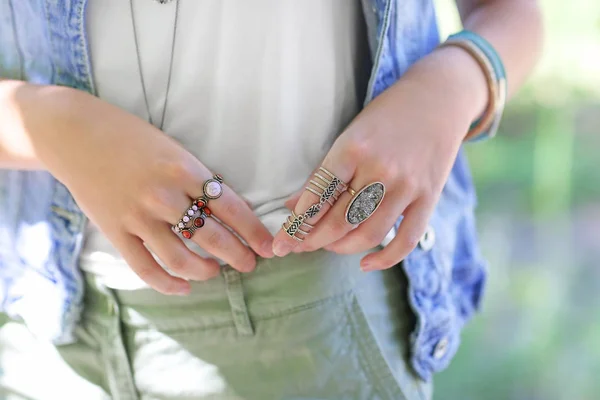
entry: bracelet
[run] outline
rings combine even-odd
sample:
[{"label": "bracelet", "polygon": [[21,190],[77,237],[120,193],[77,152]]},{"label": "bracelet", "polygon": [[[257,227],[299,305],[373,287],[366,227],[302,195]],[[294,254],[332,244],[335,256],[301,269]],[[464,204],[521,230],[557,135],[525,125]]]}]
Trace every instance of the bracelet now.
[{"label": "bracelet", "polygon": [[493,137],[496,133],[499,125],[506,102],[507,88],[507,83],[503,64],[499,56],[490,44],[480,36],[470,31],[465,30],[449,37],[441,46],[451,45],[459,47],[468,52],[477,62],[481,68],[486,78],[488,86],[488,104],[482,116],[475,121],[471,126],[466,136],[466,140],[475,141],[485,138]]}]

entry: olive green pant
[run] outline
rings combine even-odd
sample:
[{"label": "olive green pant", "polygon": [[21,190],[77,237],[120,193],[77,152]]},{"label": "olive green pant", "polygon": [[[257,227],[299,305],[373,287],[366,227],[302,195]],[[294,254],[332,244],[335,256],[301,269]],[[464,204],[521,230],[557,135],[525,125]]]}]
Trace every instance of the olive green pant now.
[{"label": "olive green pant", "polygon": [[369,400],[431,399],[431,386],[416,377],[408,368],[408,337],[415,321],[406,301],[406,281],[399,266],[388,271],[364,273],[357,267],[361,255],[343,256],[323,251],[310,253],[292,254],[284,258],[260,259],[256,270],[248,274],[241,274],[227,266],[223,268],[221,276],[210,281],[194,283],[192,293],[185,297],[165,296],[151,290],[115,291],[98,284],[93,276],[86,275],[85,311],[76,333],[79,342],[57,348],[35,340],[20,323],[6,323],[0,330],[0,386],[5,392],[3,399],[124,399],[242,399],[247,400],[292,399],[346,399]]}]

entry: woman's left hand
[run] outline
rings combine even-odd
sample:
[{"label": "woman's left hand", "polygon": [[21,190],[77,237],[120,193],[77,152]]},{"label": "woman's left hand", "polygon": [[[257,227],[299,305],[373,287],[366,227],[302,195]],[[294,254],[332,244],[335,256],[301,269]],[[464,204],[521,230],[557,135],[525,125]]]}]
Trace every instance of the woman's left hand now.
[{"label": "woman's left hand", "polygon": [[[442,48],[419,62],[397,83],[370,103],[338,138],[323,161],[322,165],[357,191],[369,184],[378,181],[384,183],[386,192],[382,203],[371,217],[356,227],[345,220],[346,208],[352,197],[346,190],[331,207],[326,203],[319,213],[305,222],[315,226],[303,242],[298,242],[281,230],[275,237],[274,250],[276,255],[283,256],[291,252],[313,251],[322,248],[338,253],[346,254],[363,252],[379,245],[402,214],[403,218],[395,238],[383,249],[365,256],[360,263],[363,270],[385,269],[394,266],[408,255],[417,245],[425,230],[470,124],[486,103],[486,88],[483,74],[476,75],[478,66],[460,49]],[[318,196],[308,191],[302,190],[285,203],[299,215],[318,200]],[[453,71],[452,66],[461,64],[472,76],[463,78],[464,71]]]}]

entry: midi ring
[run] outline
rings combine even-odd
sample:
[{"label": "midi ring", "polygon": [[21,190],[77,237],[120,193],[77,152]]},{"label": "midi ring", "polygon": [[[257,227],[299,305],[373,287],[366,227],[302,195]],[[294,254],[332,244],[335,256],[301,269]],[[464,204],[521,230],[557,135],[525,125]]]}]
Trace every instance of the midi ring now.
[{"label": "midi ring", "polygon": [[302,242],[310,232],[303,229],[308,228],[312,230],[314,226],[304,222],[306,216],[303,214],[299,216],[292,210],[292,215],[287,217],[287,227],[285,222],[282,225],[282,229],[291,237],[300,242]]},{"label": "midi ring", "polygon": [[374,182],[365,186],[357,192],[353,190],[354,194],[346,209],[345,218],[347,222],[353,225],[357,225],[368,219],[377,209],[380,205],[385,195],[385,185],[381,182]]},{"label": "midi ring", "polygon": [[[321,166],[318,171],[314,173],[314,179],[309,180],[309,185],[304,188],[319,197],[319,201],[311,205],[303,214],[297,215],[293,212],[291,217],[288,217],[287,224],[282,224],[282,229],[291,237],[302,242],[309,232],[302,230],[300,226],[306,226],[313,229],[313,226],[306,223],[305,221],[319,213],[325,202],[328,202],[332,207],[334,203],[333,200],[337,200],[340,194],[347,189],[348,185],[328,170]],[[298,232],[303,236],[297,236]],[[315,188],[311,187],[312,184]]]}]

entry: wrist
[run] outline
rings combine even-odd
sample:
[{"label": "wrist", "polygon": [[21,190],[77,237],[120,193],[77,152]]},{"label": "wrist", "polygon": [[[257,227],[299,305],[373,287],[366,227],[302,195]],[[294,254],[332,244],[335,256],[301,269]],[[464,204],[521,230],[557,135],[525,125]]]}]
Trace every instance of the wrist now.
[{"label": "wrist", "polygon": [[489,92],[486,77],[476,60],[467,52],[459,47],[449,46],[437,48],[427,56],[420,60],[406,73],[405,77],[412,77],[419,80],[438,92],[446,98],[446,105],[461,121],[466,127],[463,137],[467,134],[468,126],[484,112],[488,103]]}]

